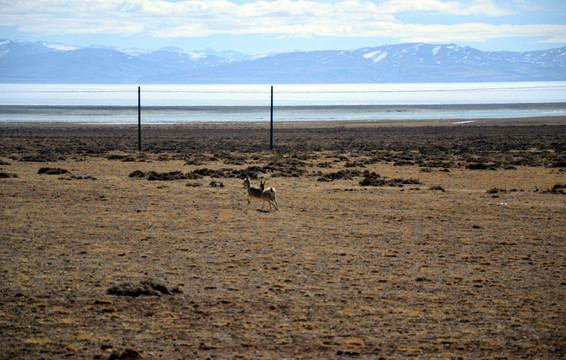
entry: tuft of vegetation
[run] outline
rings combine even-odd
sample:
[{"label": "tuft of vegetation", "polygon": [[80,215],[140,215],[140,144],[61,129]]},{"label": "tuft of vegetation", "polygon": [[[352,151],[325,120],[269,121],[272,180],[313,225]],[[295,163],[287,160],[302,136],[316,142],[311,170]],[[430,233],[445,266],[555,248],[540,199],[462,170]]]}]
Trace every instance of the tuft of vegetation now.
[{"label": "tuft of vegetation", "polygon": [[404,187],[404,185],[416,185],[423,184],[417,179],[406,179],[396,178],[392,179],[382,178],[378,173],[366,171],[364,174],[364,178],[359,182],[360,186],[383,186]]},{"label": "tuft of vegetation", "polygon": [[547,190],[546,192],[548,193],[557,194],[565,194],[566,196],[566,183],[556,183],[552,188]]},{"label": "tuft of vegetation", "polygon": [[152,296],[169,295],[173,293],[183,293],[177,288],[170,290],[164,285],[153,281],[141,281],[139,285],[135,285],[131,283],[126,282],[113,287],[107,288],[107,294],[111,295],[122,296],[136,297],[143,296]]},{"label": "tuft of vegetation", "polygon": [[467,165],[466,168],[470,170],[496,170],[497,168],[498,167],[494,164],[478,163],[471,163]]},{"label": "tuft of vegetation", "polygon": [[430,190],[437,191],[446,192],[446,189],[445,191],[444,187],[437,185],[438,186],[433,186],[428,189]]},{"label": "tuft of vegetation", "polygon": [[330,182],[336,180],[351,180],[355,177],[358,177],[362,175],[361,171],[355,170],[341,170],[339,171],[325,174],[318,178],[318,181],[323,182]]},{"label": "tuft of vegetation", "polygon": [[57,175],[65,174],[69,173],[69,171],[65,169],[60,168],[56,168],[44,167],[38,170],[38,174]]},{"label": "tuft of vegetation", "polygon": [[144,178],[146,176],[144,172],[140,170],[136,170],[129,174],[129,177],[136,178]]},{"label": "tuft of vegetation", "polygon": [[365,172],[364,175],[364,179],[359,182],[360,186],[384,186],[385,184],[385,180],[381,178],[382,177],[378,174],[374,172]]},{"label": "tuft of vegetation", "polygon": [[131,162],[135,161],[135,159],[132,155],[120,154],[111,154],[106,158],[109,160],[120,160],[124,162]]},{"label": "tuft of vegetation", "polygon": [[0,172],[0,179],[3,178],[16,178],[19,176],[16,174],[10,173]]},{"label": "tuft of vegetation", "polygon": [[504,192],[507,192],[505,191],[507,190],[496,187],[494,187],[487,190],[487,194],[496,194]]},{"label": "tuft of vegetation", "polygon": [[160,173],[152,171],[147,175],[147,180],[152,181],[164,181],[179,180],[188,179],[189,177],[180,171],[164,172]]}]

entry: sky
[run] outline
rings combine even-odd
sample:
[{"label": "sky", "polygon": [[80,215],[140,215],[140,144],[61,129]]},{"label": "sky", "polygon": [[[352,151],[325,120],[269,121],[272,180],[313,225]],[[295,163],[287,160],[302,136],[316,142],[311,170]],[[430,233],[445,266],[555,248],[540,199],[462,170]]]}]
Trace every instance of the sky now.
[{"label": "sky", "polygon": [[566,0],[306,0],[0,0],[0,38],[22,41],[40,41],[84,47],[94,45],[122,48],[155,49],[171,46],[193,51],[210,48],[218,51],[233,50],[248,54],[262,54],[292,51],[308,51],[328,49],[346,50],[400,43],[422,42],[443,44],[452,43],[488,51],[500,50],[515,51],[541,50],[566,46]]}]

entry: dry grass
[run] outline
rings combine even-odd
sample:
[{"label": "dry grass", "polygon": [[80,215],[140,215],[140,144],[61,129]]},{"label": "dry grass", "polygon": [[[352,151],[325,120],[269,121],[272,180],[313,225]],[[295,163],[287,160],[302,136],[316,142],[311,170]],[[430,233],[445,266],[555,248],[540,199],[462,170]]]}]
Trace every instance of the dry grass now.
[{"label": "dry grass", "polygon": [[[4,358],[108,358],[113,351],[135,350],[145,358],[410,358],[564,358],[566,351],[566,291],[565,262],[566,198],[561,194],[541,191],[564,181],[564,171],[550,166],[517,166],[513,169],[470,170],[464,165],[444,169],[414,165],[396,166],[394,161],[369,161],[376,155],[339,148],[288,154],[233,152],[215,159],[213,150],[192,155],[202,161],[191,166],[176,153],[127,153],[133,162],[114,156],[68,156],[47,164],[15,160],[15,148],[3,148],[2,170],[18,176],[0,179],[1,198],[0,311],[0,352]],[[199,168],[244,170],[250,166],[264,166],[277,157],[295,159],[305,157],[302,176],[272,176],[276,171],[258,174],[277,190],[280,211],[260,211],[261,201],[249,203],[240,177],[211,178],[207,176],[194,180],[154,181],[127,176],[133,172],[191,172]],[[419,185],[360,187],[360,175],[349,180],[317,181],[321,174],[343,169],[376,172],[383,178],[419,179]],[[113,286],[151,280],[182,291],[168,295],[130,297],[110,295],[106,291]],[[57,175],[37,174],[44,167],[67,169],[69,174]],[[554,139],[565,149],[564,125]],[[224,187],[208,187],[211,180],[223,182]]]}]

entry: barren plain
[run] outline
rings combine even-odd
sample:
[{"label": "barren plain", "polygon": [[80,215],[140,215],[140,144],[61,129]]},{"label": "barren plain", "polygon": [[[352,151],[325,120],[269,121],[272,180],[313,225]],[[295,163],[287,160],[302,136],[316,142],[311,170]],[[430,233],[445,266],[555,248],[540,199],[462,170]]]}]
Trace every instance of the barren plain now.
[{"label": "barren plain", "polygon": [[[269,151],[269,128],[263,124],[192,124],[143,127],[143,151],[138,153],[136,126],[100,126],[57,124],[0,124],[0,359],[373,359],[420,358],[507,359],[524,358],[565,359],[566,351],[566,118],[537,118],[466,122],[345,122],[276,124],[273,150]],[[256,187],[261,179],[277,190],[279,212],[254,199],[250,205],[242,181],[248,175]]]}]

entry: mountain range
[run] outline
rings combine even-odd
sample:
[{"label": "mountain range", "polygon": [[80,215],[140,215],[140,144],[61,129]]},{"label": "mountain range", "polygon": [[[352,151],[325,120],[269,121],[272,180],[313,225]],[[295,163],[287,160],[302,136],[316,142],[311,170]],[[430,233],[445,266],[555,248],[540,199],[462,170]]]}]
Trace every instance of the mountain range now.
[{"label": "mountain range", "polygon": [[119,49],[96,46],[81,48],[65,45],[40,42],[31,43],[0,39],[0,83],[72,83],[115,84],[180,84],[203,83],[217,84],[292,83],[417,83],[444,82],[541,81],[566,81],[566,47],[537,51],[521,52],[499,51],[484,51],[452,44],[408,43],[347,50],[298,51],[253,57],[233,51],[218,52],[210,49],[199,51],[188,51],[172,47],[151,51],[135,49]]}]

